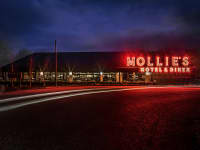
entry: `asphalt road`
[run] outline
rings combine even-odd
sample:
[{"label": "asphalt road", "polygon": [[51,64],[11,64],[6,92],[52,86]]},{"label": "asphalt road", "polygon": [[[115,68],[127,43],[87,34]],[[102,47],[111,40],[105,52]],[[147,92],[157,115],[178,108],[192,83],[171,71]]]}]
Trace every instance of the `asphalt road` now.
[{"label": "asphalt road", "polygon": [[[30,105],[25,105],[21,107],[0,112],[0,150],[200,150],[200,88],[167,87],[163,88],[141,88],[131,89],[129,86],[129,90],[122,90],[117,87],[118,91],[102,92],[100,93],[96,92],[83,94],[57,98],[53,94],[54,99],[50,101],[45,101]],[[39,99],[39,97],[19,100],[23,103]],[[9,105],[15,105],[17,102],[9,102]],[[0,104],[0,106],[8,108],[6,104]],[[48,96],[43,97],[48,99]],[[76,94],[81,92],[76,92]]]}]

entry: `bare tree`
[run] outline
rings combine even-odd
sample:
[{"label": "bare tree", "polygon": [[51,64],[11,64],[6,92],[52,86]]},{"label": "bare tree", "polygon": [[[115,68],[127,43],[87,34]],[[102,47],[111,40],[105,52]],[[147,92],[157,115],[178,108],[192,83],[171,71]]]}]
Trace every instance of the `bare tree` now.
[{"label": "bare tree", "polygon": [[75,68],[75,65],[65,64],[64,69],[64,71],[70,73],[68,72],[73,72]]},{"label": "bare tree", "polygon": [[65,64],[64,68],[63,69],[66,74],[66,78],[69,82],[69,76],[67,75],[72,75],[73,70],[74,72],[75,66],[76,65]]}]

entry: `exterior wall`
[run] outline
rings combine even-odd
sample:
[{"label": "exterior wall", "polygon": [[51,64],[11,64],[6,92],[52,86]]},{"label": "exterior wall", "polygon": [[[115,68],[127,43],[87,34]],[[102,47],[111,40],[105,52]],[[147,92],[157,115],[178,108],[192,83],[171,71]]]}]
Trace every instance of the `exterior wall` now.
[{"label": "exterior wall", "polygon": [[[60,67],[57,78],[58,82],[75,83],[85,82],[106,83],[121,83],[125,84],[134,83],[146,83],[169,84],[187,84],[195,82],[200,84],[200,59],[199,61],[200,54],[196,54],[191,57],[191,62],[194,66],[194,70],[190,74],[174,73],[153,73],[150,75],[146,75],[146,73],[141,73],[137,71],[133,70],[133,68],[128,68],[127,70],[123,70],[116,68],[109,72],[109,69],[105,72],[101,72],[96,70],[103,70],[106,68],[106,64],[117,64],[121,61],[119,57],[114,62],[110,59],[109,63],[94,62],[90,64],[100,63],[101,65],[97,66],[93,65],[93,69],[89,64],[86,68],[90,70],[84,69],[84,72],[77,72],[73,71],[71,76],[70,71],[66,71],[64,59],[62,58],[64,63],[63,65],[62,63],[58,66]],[[16,73],[18,74],[16,77],[12,78],[8,75],[12,72],[17,70],[13,64],[13,69],[9,66],[10,72],[0,72],[0,79],[4,82],[12,82],[10,81],[19,82],[19,81],[26,82],[39,82],[47,82],[45,83],[51,82],[55,82],[55,72],[49,72],[53,70],[48,68],[48,66],[43,66],[38,69],[37,67],[30,69],[30,67],[36,66],[36,62],[33,57],[32,65],[26,64],[27,68],[24,70],[28,70],[25,72],[20,72],[23,70],[18,70],[21,71]],[[73,70],[73,65],[68,66],[68,70]],[[102,58],[98,60],[102,60],[107,59],[102,55]],[[97,72],[87,72],[94,69]],[[22,74],[21,77],[19,77],[19,74]],[[51,65],[54,67],[50,60]],[[81,66],[83,62],[79,64]],[[32,73],[30,76],[30,71]],[[83,68],[78,68],[81,69]]]}]

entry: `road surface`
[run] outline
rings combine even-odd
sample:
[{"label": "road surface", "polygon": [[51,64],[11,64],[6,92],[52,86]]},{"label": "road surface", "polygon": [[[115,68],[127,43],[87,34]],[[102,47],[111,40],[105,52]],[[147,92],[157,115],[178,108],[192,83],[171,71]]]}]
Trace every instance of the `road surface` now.
[{"label": "road surface", "polygon": [[50,94],[35,96],[24,97],[20,95],[21,98],[4,98],[0,100],[0,148],[2,150],[161,150],[200,150],[200,88],[196,87],[118,87],[105,87],[99,89],[93,88],[89,90],[65,92]]}]

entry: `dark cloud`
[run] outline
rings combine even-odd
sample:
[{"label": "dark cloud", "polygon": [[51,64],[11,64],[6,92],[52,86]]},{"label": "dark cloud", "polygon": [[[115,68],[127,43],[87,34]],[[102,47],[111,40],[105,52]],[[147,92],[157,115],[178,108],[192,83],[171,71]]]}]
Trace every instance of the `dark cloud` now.
[{"label": "dark cloud", "polygon": [[8,1],[4,0],[0,2],[0,16],[1,20],[0,25],[0,39],[8,38],[12,40],[13,44],[16,48],[25,47],[35,50],[48,49],[53,49],[53,40],[57,39],[60,50],[78,51],[105,50],[123,50],[127,48],[133,49],[136,48],[155,49],[164,48],[195,48],[199,48],[200,18],[200,2],[193,0],[188,1],[184,0],[101,0],[16,0]]},{"label": "dark cloud", "polygon": [[99,47],[103,49],[107,48],[113,50],[130,50],[137,49],[154,50],[167,49],[174,50],[178,50],[183,49],[181,50],[188,49],[199,49],[199,45],[197,43],[199,42],[200,38],[200,37],[195,37],[194,35],[182,34],[177,34],[172,32],[166,33],[161,33],[150,34],[145,36],[139,37],[131,36],[121,37],[117,37],[103,38],[105,39],[101,42],[105,44],[100,44]]},{"label": "dark cloud", "polygon": [[2,32],[9,35],[22,35],[28,32],[33,32],[32,30],[36,28],[34,26],[40,25],[44,23],[47,21],[43,16],[42,12],[39,7],[40,6],[37,6],[36,2],[32,1],[22,0],[18,1],[14,0],[15,1],[2,1],[0,7],[0,15],[1,21],[0,25],[1,31]]},{"label": "dark cloud", "polygon": [[177,19],[179,19],[182,24],[185,28],[183,29],[187,30],[184,32],[191,32],[189,33],[199,34],[200,32],[200,27],[199,29],[200,23],[200,1],[186,1],[184,4],[180,5],[180,6],[177,13]]}]

